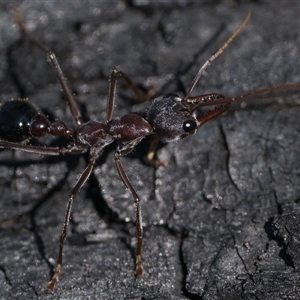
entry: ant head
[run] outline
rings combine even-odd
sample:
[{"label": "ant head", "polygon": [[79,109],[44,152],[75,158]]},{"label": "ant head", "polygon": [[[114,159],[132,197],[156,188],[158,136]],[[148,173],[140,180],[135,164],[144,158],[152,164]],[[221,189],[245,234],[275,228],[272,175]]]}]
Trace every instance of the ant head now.
[{"label": "ant head", "polygon": [[191,112],[188,106],[184,104],[179,96],[175,94],[168,94],[163,97],[155,99],[150,106],[147,111],[147,116],[146,118],[153,128],[154,132],[162,142],[167,142],[176,141],[186,137],[196,132],[199,126],[195,113]]}]

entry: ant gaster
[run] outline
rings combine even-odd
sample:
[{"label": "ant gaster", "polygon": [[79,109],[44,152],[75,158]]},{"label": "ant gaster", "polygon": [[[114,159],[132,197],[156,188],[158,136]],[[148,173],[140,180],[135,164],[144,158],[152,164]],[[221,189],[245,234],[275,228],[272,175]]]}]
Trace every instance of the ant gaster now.
[{"label": "ant gaster", "polygon": [[[102,153],[104,148],[116,140],[118,144],[114,157],[118,175],[134,198],[137,235],[137,242],[135,256],[136,273],[137,277],[143,276],[142,248],[143,231],[140,199],[130,182],[120,160],[121,157],[130,153],[143,138],[149,135],[153,135],[162,142],[169,142],[179,140],[195,133],[204,123],[228,110],[231,103],[246,97],[267,92],[281,89],[300,88],[300,84],[290,84],[266,88],[252,92],[233,98],[229,98],[216,93],[191,97],[191,93],[204,71],[223,51],[247,23],[250,17],[250,11],[244,20],[236,30],[224,44],[200,69],[191,84],[184,98],[174,94],[169,94],[154,100],[143,114],[131,113],[119,118],[112,118],[115,99],[117,76],[123,77],[133,91],[138,95],[137,88],[128,76],[118,69],[114,69],[111,74],[107,108],[107,118],[106,122],[92,121],[82,124],[81,115],[76,101],[61,70],[55,55],[41,44],[29,36],[19,14],[16,15],[20,28],[30,41],[46,52],[49,60],[53,67],[66,98],[77,127],[76,129],[71,129],[62,121],[50,122],[40,111],[27,101],[21,100],[10,101],[2,105],[0,112],[0,148],[9,148],[44,155],[57,155],[90,153],[89,163],[70,192],[62,232],[60,238],[59,251],[56,268],[47,288],[47,292],[52,292],[59,278],[61,272],[63,257],[63,248],[67,235],[71,214],[72,204],[80,189],[90,176],[96,160]],[[72,138],[74,143],[66,148],[33,146],[23,143],[33,137],[41,137],[47,135]],[[213,106],[214,108],[205,113],[199,114],[199,109],[204,106]]]}]

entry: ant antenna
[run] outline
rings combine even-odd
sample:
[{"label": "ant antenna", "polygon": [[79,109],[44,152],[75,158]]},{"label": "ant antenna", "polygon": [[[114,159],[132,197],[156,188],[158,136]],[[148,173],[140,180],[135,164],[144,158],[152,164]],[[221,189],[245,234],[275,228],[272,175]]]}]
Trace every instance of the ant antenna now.
[{"label": "ant antenna", "polygon": [[279,90],[294,89],[298,89],[300,88],[300,84],[298,83],[294,83],[296,84],[287,84],[269,87],[249,92],[242,95],[236,97],[226,98],[218,100],[214,100],[213,102],[204,102],[200,103],[193,107],[191,111],[192,113],[201,107],[213,105],[218,105],[227,104],[243,99],[247,97],[251,97],[252,96]]},{"label": "ant antenna", "polygon": [[298,83],[294,83],[296,84],[289,84],[281,85],[270,87],[265,88],[250,92],[247,93],[239,96],[227,99],[228,100],[230,100],[227,102],[234,102],[250,96],[261,94],[273,91],[287,89],[296,89],[300,88],[300,84]]},{"label": "ant antenna", "polygon": [[249,11],[246,16],[242,23],[240,25],[217,52],[208,59],[200,69],[195,77],[192,82],[185,97],[182,101],[182,102],[186,102],[189,97],[195,86],[206,69],[212,62],[214,60],[221,54],[234,39],[240,32],[247,23],[249,20],[251,15],[251,11]]}]

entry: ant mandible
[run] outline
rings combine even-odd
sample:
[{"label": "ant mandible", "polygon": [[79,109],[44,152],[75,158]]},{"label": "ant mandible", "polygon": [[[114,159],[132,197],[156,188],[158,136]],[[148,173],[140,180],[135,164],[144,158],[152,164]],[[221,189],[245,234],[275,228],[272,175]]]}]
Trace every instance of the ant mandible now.
[{"label": "ant mandible", "polygon": [[[143,114],[131,113],[119,118],[112,118],[115,101],[115,93],[118,76],[123,77],[131,89],[139,96],[138,88],[126,74],[116,68],[111,71],[110,84],[107,105],[107,118],[106,122],[92,121],[83,124],[78,105],[68,85],[54,53],[50,51],[40,43],[29,36],[19,13],[17,13],[17,18],[20,28],[31,42],[46,52],[48,59],[52,65],[63,91],[77,127],[76,129],[69,128],[64,122],[58,120],[51,122],[40,111],[27,101],[21,100],[15,100],[4,103],[0,111],[0,148],[8,148],[43,155],[58,155],[90,153],[89,163],[70,192],[65,215],[62,232],[60,238],[59,251],[56,268],[47,288],[47,292],[52,292],[59,279],[62,267],[63,255],[63,248],[66,240],[71,214],[72,204],[81,188],[90,176],[96,160],[102,153],[104,148],[116,140],[118,144],[114,157],[118,174],[124,185],[128,188],[134,199],[137,235],[137,242],[135,256],[136,275],[140,278],[143,274],[142,247],[143,231],[140,199],[130,182],[121,162],[121,157],[130,153],[143,138],[149,135],[154,135],[156,139],[166,143],[182,139],[196,132],[204,123],[228,110],[232,102],[251,96],[275,90],[285,89],[300,88],[300,84],[291,84],[276,86],[258,90],[236,97],[228,98],[217,93],[195,96],[191,96],[192,91],[207,67],[220,55],[247,23],[250,17],[250,11],[241,24],[217,52],[202,66],[193,80],[184,98],[180,98],[177,94],[168,94],[153,101]],[[73,139],[73,144],[66,148],[33,146],[23,143],[33,137],[39,138],[46,135],[50,135],[58,137],[68,137]],[[213,106],[214,108],[205,113],[200,114],[199,109],[205,106]],[[153,160],[153,153],[148,152],[153,164],[160,163]],[[154,153],[155,146],[150,147]]]}]

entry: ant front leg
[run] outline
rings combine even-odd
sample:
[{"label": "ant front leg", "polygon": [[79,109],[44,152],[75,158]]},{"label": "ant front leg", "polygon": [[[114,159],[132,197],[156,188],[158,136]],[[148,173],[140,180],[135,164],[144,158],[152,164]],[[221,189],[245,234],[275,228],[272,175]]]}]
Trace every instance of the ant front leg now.
[{"label": "ant front leg", "polygon": [[149,122],[138,114],[132,113],[122,117],[119,119],[114,119],[106,123],[106,129],[108,133],[109,131],[110,136],[117,140],[119,144],[114,156],[115,161],[118,174],[120,178],[124,184],[130,191],[133,197],[136,208],[136,223],[137,233],[136,262],[136,273],[137,277],[141,277],[143,275],[142,256],[141,257],[142,247],[143,233],[141,209],[140,199],[130,182],[121,162],[121,157],[130,153],[142,139],[149,135],[153,134],[153,129]]},{"label": "ant front leg", "polygon": [[155,157],[157,148],[158,147],[159,139],[157,135],[153,135],[151,143],[148,151],[147,158],[149,164],[155,168],[162,167],[164,168],[167,167],[167,162],[160,160]]},{"label": "ant front leg", "polygon": [[140,199],[130,182],[126,173],[123,167],[120,159],[122,155],[126,155],[119,150],[118,149],[114,156],[114,158],[119,176],[124,184],[130,191],[134,199],[134,202],[136,206],[136,211],[135,216],[136,220],[137,238],[137,242],[135,256],[135,260],[136,276],[139,277],[143,276],[144,270],[143,271],[142,250],[143,230],[141,208]]}]

